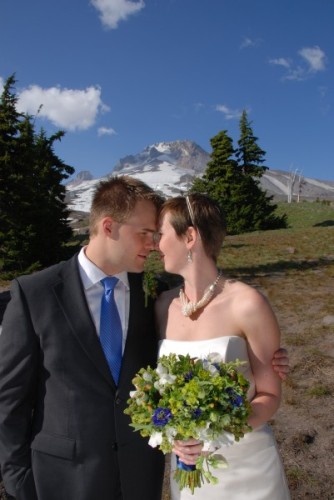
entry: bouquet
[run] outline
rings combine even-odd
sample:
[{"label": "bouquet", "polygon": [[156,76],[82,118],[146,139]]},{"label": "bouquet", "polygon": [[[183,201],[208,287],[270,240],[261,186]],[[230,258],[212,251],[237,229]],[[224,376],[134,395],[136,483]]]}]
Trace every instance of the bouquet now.
[{"label": "bouquet", "polygon": [[240,361],[224,363],[220,355],[213,353],[203,359],[173,354],[159,358],[157,368],[142,368],[133,379],[135,390],[131,392],[127,407],[124,412],[131,417],[131,426],[144,437],[149,437],[149,444],[153,447],[157,446],[165,454],[172,451],[174,441],[194,438],[203,441],[203,454],[197,459],[196,466],[190,466],[179,462],[174,477],[181,489],[188,486],[193,494],[195,487],[200,487],[204,480],[215,485],[218,481],[209,469],[227,465],[225,458],[214,453],[223,444],[231,444],[244,436],[251,429],[247,422],[250,412],[250,405],[247,399],[248,381],[237,368],[242,364]]}]

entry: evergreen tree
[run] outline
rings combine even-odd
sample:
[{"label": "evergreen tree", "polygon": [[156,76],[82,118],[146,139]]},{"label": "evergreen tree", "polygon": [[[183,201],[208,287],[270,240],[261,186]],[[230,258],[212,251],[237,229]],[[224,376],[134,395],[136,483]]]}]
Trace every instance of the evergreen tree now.
[{"label": "evergreen tree", "polygon": [[252,128],[247,116],[247,113],[244,109],[239,123],[240,135],[238,142],[238,148],[236,151],[236,157],[241,168],[244,174],[260,178],[268,168],[260,165],[265,162],[264,158],[266,153],[257,145],[258,138],[254,136]]},{"label": "evergreen tree", "polygon": [[[210,140],[212,150],[207,167],[202,177],[194,180],[191,191],[205,192],[218,202],[225,214],[229,234],[238,234],[249,231],[269,229],[274,229],[287,226],[286,215],[280,217],[275,215],[276,205],[272,204],[272,197],[267,195],[260,187],[259,180],[266,168],[259,165],[264,159],[265,152],[256,145],[257,138],[255,138],[247,120],[247,115],[243,114],[240,124],[242,139],[239,143],[239,150],[233,149],[233,141],[227,134],[226,130],[220,132]],[[242,161],[238,162],[241,157]]]},{"label": "evergreen tree", "polygon": [[211,158],[202,177],[194,180],[191,189],[192,192],[205,192],[218,202],[224,211],[227,221],[229,231],[236,232],[236,219],[238,219],[238,213],[237,206],[235,202],[236,192],[242,181],[242,173],[234,157],[235,153],[232,139],[227,135],[227,131],[225,130],[220,132],[210,140],[212,151],[210,156]]},{"label": "evergreen tree", "polygon": [[5,84],[0,103],[0,259],[3,271],[12,271],[25,272],[54,263],[64,257],[64,245],[72,235],[68,220],[69,213],[64,202],[65,198],[65,186],[61,183],[74,172],[73,168],[63,163],[55,154],[53,148],[53,143],[65,134],[61,131],[48,138],[42,129],[37,135],[35,131],[33,118],[25,114],[18,113],[16,109],[17,98],[14,93],[15,77],[11,76]]}]

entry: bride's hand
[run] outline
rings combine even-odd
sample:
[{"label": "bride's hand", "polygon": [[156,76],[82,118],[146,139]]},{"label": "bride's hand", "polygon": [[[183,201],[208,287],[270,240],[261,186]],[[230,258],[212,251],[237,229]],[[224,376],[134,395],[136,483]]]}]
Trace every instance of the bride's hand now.
[{"label": "bride's hand", "polygon": [[177,455],[182,462],[188,465],[194,465],[197,459],[201,454],[203,446],[203,442],[193,439],[183,440],[178,440],[174,442],[173,452]]}]

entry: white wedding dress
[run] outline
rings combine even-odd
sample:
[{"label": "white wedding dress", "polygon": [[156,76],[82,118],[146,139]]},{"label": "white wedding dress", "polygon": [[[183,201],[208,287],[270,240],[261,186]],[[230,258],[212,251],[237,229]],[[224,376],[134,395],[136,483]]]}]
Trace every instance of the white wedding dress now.
[{"label": "white wedding dress", "polygon": [[[224,446],[216,452],[223,455],[228,460],[228,467],[211,470],[214,476],[218,477],[219,481],[215,486],[205,482],[201,488],[196,488],[194,494],[187,488],[180,492],[178,485],[173,479],[176,463],[175,457],[172,453],[171,468],[171,500],[285,500],[289,500],[290,496],[281,460],[276,445],[275,439],[269,425],[265,424],[246,434],[244,438],[230,446]],[[159,356],[166,355],[170,353],[185,354],[195,357],[204,357],[208,354],[216,352],[220,354],[226,362],[238,360],[247,362],[240,368],[250,382],[250,386],[248,396],[250,400],[254,397],[255,391],[254,381],[249,362],[246,343],[242,337],[234,336],[224,336],[217,338],[199,341],[187,341],[163,340],[160,344]]]}]

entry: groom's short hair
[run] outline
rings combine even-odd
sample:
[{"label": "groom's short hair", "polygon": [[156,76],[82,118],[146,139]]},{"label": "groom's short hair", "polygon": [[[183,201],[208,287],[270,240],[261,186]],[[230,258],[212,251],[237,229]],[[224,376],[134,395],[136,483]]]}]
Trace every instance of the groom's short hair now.
[{"label": "groom's short hair", "polygon": [[120,176],[113,176],[106,180],[100,182],[97,186],[93,196],[90,213],[89,224],[90,235],[96,234],[97,228],[97,222],[104,217],[111,217],[116,221],[121,223],[126,221],[132,213],[137,202],[141,200],[151,201],[157,209],[158,212],[164,200],[164,199],[151,188],[141,180],[125,175]]}]

